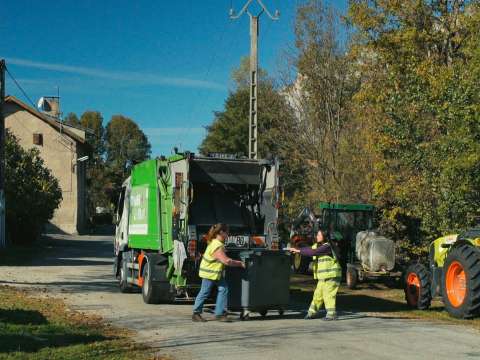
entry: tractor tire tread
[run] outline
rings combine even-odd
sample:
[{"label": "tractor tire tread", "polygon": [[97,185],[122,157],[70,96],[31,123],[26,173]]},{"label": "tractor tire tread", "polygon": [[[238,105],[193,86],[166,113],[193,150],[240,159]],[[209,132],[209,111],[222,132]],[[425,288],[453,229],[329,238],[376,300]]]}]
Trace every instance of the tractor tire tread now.
[{"label": "tractor tire tread", "polygon": [[409,304],[408,299],[408,291],[409,291],[407,282],[405,277],[405,286],[404,290],[405,294],[405,298],[408,304],[415,307],[420,310],[425,310],[429,308],[431,304],[431,277],[429,272],[425,266],[419,263],[414,263],[409,266],[404,276],[407,277],[409,273],[415,273],[419,279],[420,283],[420,287],[419,298],[416,305]]},{"label": "tractor tire tread", "polygon": [[[471,245],[463,244],[451,250],[446,259],[444,267],[444,275],[442,280],[443,294],[443,301],[448,312],[453,316],[459,318],[472,318],[480,315],[480,252]],[[450,302],[448,298],[446,286],[446,274],[449,266],[453,261],[457,261],[461,263],[466,274],[467,287],[466,298],[462,306],[456,309]]]}]

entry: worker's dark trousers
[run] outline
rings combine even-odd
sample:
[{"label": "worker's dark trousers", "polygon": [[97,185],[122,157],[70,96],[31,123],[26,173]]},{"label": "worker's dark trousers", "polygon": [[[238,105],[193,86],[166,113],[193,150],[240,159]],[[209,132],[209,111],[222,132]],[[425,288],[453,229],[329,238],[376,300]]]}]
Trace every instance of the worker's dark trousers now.
[{"label": "worker's dark trousers", "polygon": [[217,281],[206,279],[202,279],[201,288],[195,300],[195,303],[193,309],[193,313],[202,313],[204,303],[210,295],[211,291],[215,285],[218,287],[218,292],[216,301],[215,314],[217,316],[223,315],[227,307],[228,285],[224,278]]}]

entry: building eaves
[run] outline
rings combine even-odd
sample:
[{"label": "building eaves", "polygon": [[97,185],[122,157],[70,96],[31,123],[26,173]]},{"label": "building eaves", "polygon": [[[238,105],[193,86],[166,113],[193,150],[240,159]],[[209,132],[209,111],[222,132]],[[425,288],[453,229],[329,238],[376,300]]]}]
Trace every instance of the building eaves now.
[{"label": "building eaves", "polygon": [[57,120],[47,115],[42,113],[28,105],[23,102],[14,96],[9,95],[5,98],[5,102],[9,102],[15,104],[24,110],[35,116],[48,124],[54,128],[61,133],[66,135],[75,141],[82,144],[86,144],[86,139],[76,134],[61,123]]}]

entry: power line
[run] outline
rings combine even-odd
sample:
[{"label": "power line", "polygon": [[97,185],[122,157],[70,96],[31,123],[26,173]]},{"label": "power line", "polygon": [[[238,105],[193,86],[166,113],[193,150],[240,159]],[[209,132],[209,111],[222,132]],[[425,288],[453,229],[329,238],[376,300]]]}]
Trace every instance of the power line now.
[{"label": "power line", "polygon": [[36,108],[36,106],[34,103],[14,77],[9,70],[5,65],[5,69],[8,74],[15,84],[20,90],[32,106],[34,108]]}]

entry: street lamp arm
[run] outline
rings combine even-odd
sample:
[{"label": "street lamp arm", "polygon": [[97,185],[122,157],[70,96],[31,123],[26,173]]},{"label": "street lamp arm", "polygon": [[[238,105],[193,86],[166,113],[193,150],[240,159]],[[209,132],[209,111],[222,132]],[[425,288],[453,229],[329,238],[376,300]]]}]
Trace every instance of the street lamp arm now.
[{"label": "street lamp arm", "polygon": [[247,10],[249,6],[253,0],[248,0],[240,11],[236,16],[235,13],[233,9],[234,8],[230,9],[230,18],[233,19],[237,19],[241,17]]},{"label": "street lamp arm", "polygon": [[[234,10],[230,8],[230,19],[237,19],[241,17],[244,13],[247,13],[250,17],[254,16],[248,11],[248,9],[253,0],[248,0],[242,8],[238,14],[235,14]],[[276,10],[274,15],[272,15],[262,1],[263,0],[256,0],[257,2],[260,6],[262,10],[255,16],[259,17],[264,11],[272,20],[278,20],[279,18],[279,12],[280,11]]]},{"label": "street lamp arm", "polygon": [[280,11],[276,10],[274,15],[273,15],[268,11],[267,7],[263,4],[262,0],[257,0],[257,1],[260,5],[262,8],[262,13],[264,10],[266,14],[273,20],[278,20],[279,18],[279,12]]}]

